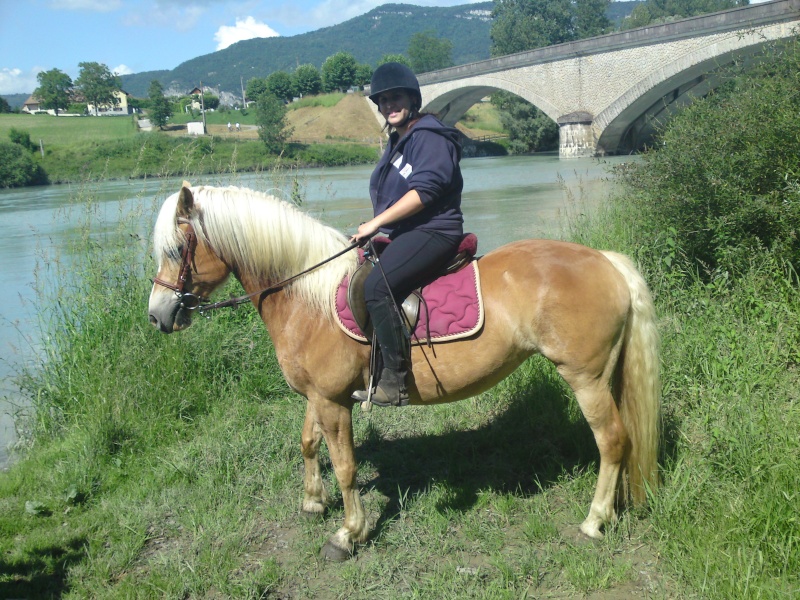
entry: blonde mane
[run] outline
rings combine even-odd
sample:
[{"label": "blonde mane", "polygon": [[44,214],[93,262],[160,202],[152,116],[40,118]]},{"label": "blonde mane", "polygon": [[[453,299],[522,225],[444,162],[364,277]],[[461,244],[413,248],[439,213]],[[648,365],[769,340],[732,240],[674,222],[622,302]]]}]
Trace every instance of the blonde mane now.
[{"label": "blonde mane", "polygon": [[[270,195],[243,188],[199,186],[191,189],[195,205],[192,222],[198,237],[212,248],[217,255],[230,265],[234,266],[241,277],[250,277],[267,285],[290,277],[324,260],[346,247],[348,240],[343,234],[300,211],[295,206]],[[298,279],[286,287],[286,291],[329,317],[333,315],[336,288],[344,276],[352,273],[356,266],[357,254],[353,251]],[[177,228],[175,219],[178,196],[177,192],[166,200],[157,219],[154,234],[154,252],[160,268],[164,260],[177,260],[176,249],[184,242],[182,232]]]}]

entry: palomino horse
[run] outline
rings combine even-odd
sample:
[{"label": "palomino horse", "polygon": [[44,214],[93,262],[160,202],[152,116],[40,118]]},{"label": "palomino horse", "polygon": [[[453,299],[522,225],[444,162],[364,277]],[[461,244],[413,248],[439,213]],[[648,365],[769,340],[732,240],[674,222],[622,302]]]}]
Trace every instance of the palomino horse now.
[{"label": "palomino horse", "polygon": [[[572,389],[594,435],[600,454],[597,488],[581,532],[592,538],[602,538],[604,527],[616,521],[615,500],[645,502],[647,489],[656,489],[660,402],[658,339],[653,304],[645,282],[627,257],[561,241],[531,240],[508,244],[479,258],[485,313],[484,326],[474,337],[413,349],[409,389],[412,404],[433,404],[470,398],[495,385],[536,352],[548,357]],[[292,276],[347,248],[348,238],[283,201],[267,195],[240,188],[184,187],[165,201],[155,225],[154,250],[159,267],[149,301],[149,321],[165,334],[191,324],[191,311],[232,273],[241,282],[269,331],[283,375],[291,388],[308,400],[301,445],[305,466],[302,512],[309,514],[323,514],[328,499],[320,471],[317,452],[324,437],[341,490],[345,514],[343,526],[324,544],[322,555],[333,560],[344,560],[354,552],[354,544],[368,540],[369,528],[356,483],[351,392],[366,387],[370,349],[342,332],[334,320],[334,294],[339,282],[356,267],[356,252],[348,252],[296,280]]]}]

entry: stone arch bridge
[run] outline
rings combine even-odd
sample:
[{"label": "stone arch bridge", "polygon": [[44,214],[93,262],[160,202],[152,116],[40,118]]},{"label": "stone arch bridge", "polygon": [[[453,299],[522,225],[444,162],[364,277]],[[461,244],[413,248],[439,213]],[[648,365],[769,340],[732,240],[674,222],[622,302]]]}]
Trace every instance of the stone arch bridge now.
[{"label": "stone arch bridge", "polygon": [[[651,139],[655,126],[692,98],[703,96],[719,84],[718,69],[736,58],[752,56],[766,43],[796,35],[800,29],[800,0],[775,0],[768,2],[677,21],[538,49],[423,74],[419,77],[425,110],[438,114],[446,124],[453,125],[470,107],[495,90],[512,92],[535,105],[558,124],[560,153],[562,158],[628,153],[639,149]],[[384,121],[370,101],[379,122]]]}]

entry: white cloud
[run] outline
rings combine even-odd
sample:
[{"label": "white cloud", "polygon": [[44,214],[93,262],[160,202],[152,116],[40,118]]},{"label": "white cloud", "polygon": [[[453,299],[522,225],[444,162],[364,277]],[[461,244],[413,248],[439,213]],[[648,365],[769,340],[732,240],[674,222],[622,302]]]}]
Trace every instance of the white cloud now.
[{"label": "white cloud", "polygon": [[242,20],[237,18],[235,26],[221,26],[215,34],[214,38],[217,43],[217,50],[221,50],[237,42],[248,39],[274,37],[279,36],[279,34],[266,24],[255,20],[251,15]]},{"label": "white cloud", "polygon": [[27,93],[31,93],[38,85],[37,74],[44,69],[36,67],[27,73],[17,68],[5,68],[0,68],[0,93],[4,94]]},{"label": "white cloud", "polygon": [[124,64],[120,64],[120,65],[110,70],[115,74],[118,75],[126,75],[131,74],[134,72],[131,68]]}]

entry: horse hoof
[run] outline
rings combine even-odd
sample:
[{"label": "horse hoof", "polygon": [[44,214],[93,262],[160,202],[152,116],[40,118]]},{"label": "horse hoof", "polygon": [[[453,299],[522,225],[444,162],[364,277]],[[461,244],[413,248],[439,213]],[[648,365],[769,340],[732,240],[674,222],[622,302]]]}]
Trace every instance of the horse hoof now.
[{"label": "horse hoof", "polygon": [[581,534],[587,538],[593,540],[599,541],[604,539],[604,535],[600,528],[595,525],[588,525],[585,523],[581,525],[580,530]]},{"label": "horse hoof", "polygon": [[352,557],[352,552],[337,546],[328,541],[322,548],[320,553],[323,559],[333,562],[343,562]]}]

